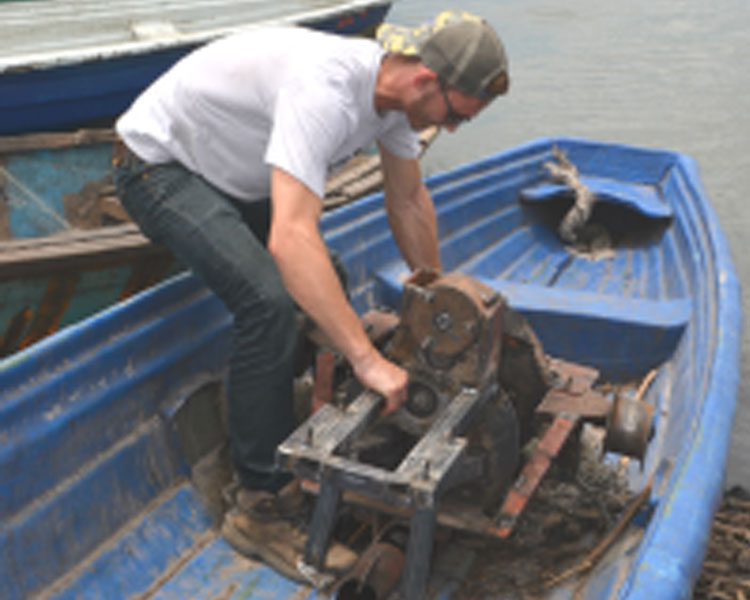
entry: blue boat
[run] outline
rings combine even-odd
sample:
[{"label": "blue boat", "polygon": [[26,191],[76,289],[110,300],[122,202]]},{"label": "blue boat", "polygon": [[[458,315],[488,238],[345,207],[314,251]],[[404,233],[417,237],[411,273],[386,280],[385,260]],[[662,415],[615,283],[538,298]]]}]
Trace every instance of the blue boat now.
[{"label": "blue boat", "polygon": [[[720,499],[739,374],[740,290],[725,238],[703,190],[694,161],[678,153],[570,138],[538,139],[427,179],[438,211],[442,259],[446,271],[463,273],[502,295],[526,319],[550,356],[597,369],[602,382],[638,382],[655,371],[642,399],[653,407],[653,433],[639,467],[633,460],[626,472],[632,490],[646,489],[644,503],[594,565],[546,589],[547,598],[688,599],[700,571],[715,510]],[[204,475],[224,446],[221,405],[231,320],[220,302],[189,274],[181,274],[20,351],[0,362],[0,596],[4,598],[313,598],[318,593],[234,552],[216,530],[219,493]],[[325,214],[321,226],[328,243],[339,252],[347,268],[352,302],[360,314],[377,306],[398,310],[408,272],[389,234],[381,195],[373,195]],[[558,229],[571,207],[570,189],[551,186],[546,165],[561,150],[598,198],[588,221],[590,234],[564,243]],[[438,598],[450,598],[459,584],[455,569],[441,571],[435,559],[430,586]]]},{"label": "blue boat", "polygon": [[6,356],[37,341],[47,335],[109,306],[179,271],[180,267],[166,250],[152,245],[129,220],[114,195],[110,174],[111,150],[114,134],[113,130],[81,130],[74,133],[35,134],[0,138],[0,312],[0,356]]},{"label": "blue boat", "polygon": [[[110,168],[114,131],[106,128],[0,137],[0,357],[6,356],[180,271],[181,267],[167,250],[154,245],[143,236],[120,205],[111,182]],[[381,179],[378,155],[361,154],[356,156],[329,178],[325,200],[328,207],[340,205],[377,188]],[[433,128],[421,136],[423,151],[438,132]]]},{"label": "blue boat", "polygon": [[126,109],[140,92],[181,57],[201,44],[239,29],[266,24],[295,24],[347,34],[371,34],[388,12],[391,2],[380,0],[341,0],[266,2],[251,0],[194,1],[174,0],[152,3],[124,0],[104,4],[88,0],[71,4],[54,0],[3,0],[0,4],[0,37],[3,41],[0,51],[0,135],[58,130],[109,123]]}]

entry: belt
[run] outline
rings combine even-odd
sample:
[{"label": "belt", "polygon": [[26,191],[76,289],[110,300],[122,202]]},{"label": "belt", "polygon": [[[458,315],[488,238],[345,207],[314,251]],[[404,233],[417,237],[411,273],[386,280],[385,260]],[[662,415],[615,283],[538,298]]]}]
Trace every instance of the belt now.
[{"label": "belt", "polygon": [[134,164],[146,164],[146,162],[141,159],[129,149],[125,143],[119,138],[119,137],[113,142],[112,149],[112,165],[116,167],[127,163]]}]

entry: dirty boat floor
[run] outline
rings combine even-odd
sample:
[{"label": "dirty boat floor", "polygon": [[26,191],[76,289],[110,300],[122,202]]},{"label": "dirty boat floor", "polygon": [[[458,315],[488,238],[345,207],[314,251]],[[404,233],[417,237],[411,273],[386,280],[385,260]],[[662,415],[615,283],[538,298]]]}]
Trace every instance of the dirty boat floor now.
[{"label": "dirty boat floor", "polygon": [[[201,496],[189,481],[185,480],[163,494],[80,565],[37,596],[45,600],[99,600],[106,598],[149,600],[235,600],[252,598],[300,600],[329,597],[325,593],[289,580],[261,562],[249,559],[234,551],[221,536]],[[435,563],[449,565],[442,569],[438,568],[433,581],[443,590],[434,597],[447,599],[455,585],[450,585],[451,571],[464,567],[455,575],[462,577],[470,565],[464,561],[471,556],[463,553],[461,558],[452,557]]]},{"label": "dirty boat floor", "polygon": [[185,481],[158,498],[143,512],[125,526],[89,559],[42,594],[44,599],[84,599],[119,598],[160,599],[223,599],[258,597],[303,599],[316,596],[311,588],[293,583],[263,564],[246,558],[234,551],[221,537],[199,495],[189,482]]},{"label": "dirty boat floor", "polygon": [[[252,598],[301,600],[331,597],[325,592],[290,581],[259,561],[249,559],[231,549],[216,527],[221,501],[207,496],[204,488],[214,487],[221,475],[216,462],[209,460],[206,481],[192,472],[199,490],[186,478],[164,492],[77,567],[38,595],[45,600],[96,600],[114,598],[145,600],[235,600]],[[612,465],[600,461],[601,430],[587,426],[581,437],[580,463],[574,476],[564,468],[552,471],[522,517],[515,535],[506,542],[441,529],[437,537],[428,597],[435,600],[516,597],[533,598],[546,597],[541,583],[581,560],[612,526],[632,498],[623,469],[627,461]],[[643,529],[636,525],[626,536],[631,543],[640,538]]]}]

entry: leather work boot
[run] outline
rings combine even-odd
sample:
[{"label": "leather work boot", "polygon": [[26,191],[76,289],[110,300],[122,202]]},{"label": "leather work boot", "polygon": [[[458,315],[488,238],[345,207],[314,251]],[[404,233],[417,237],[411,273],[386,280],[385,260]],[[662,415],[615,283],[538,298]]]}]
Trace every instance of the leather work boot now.
[{"label": "leather work boot", "polygon": [[[303,527],[307,520],[307,503],[296,479],[275,494],[265,491],[240,490],[237,494],[235,507],[226,513],[222,526],[222,536],[239,553],[250,558],[261,560],[283,575],[301,583],[312,584],[309,573],[298,568],[302,560],[307,534]],[[345,573],[353,567],[358,557],[356,553],[342,544],[332,541],[329,545],[326,561],[326,570],[339,575]]]}]

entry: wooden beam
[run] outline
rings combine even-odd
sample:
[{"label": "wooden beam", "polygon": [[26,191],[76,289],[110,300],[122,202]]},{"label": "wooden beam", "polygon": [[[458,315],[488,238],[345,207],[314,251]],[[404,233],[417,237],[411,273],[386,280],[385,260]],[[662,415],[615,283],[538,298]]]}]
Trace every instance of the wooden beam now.
[{"label": "wooden beam", "polygon": [[112,266],[129,263],[146,256],[159,256],[170,255],[165,248],[155,245],[143,235],[135,224],[131,223],[93,230],[74,230],[40,238],[33,238],[3,242],[0,257],[0,281],[18,278],[25,279],[42,276],[52,276],[62,270],[82,270],[90,268]]},{"label": "wooden beam", "polygon": [[73,132],[45,133],[37,133],[14,136],[6,136],[0,137],[0,154],[5,154],[42,149],[53,149],[104,143],[113,143],[117,138],[117,133],[112,129],[83,129]]}]

